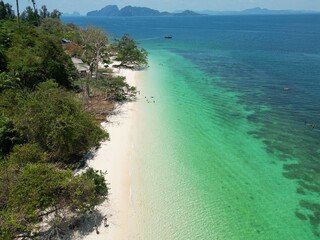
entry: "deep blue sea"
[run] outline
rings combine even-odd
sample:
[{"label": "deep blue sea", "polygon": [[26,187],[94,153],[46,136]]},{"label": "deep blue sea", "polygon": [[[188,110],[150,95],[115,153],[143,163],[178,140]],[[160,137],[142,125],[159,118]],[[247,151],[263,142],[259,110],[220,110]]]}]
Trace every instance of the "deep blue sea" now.
[{"label": "deep blue sea", "polygon": [[[148,194],[155,196],[152,207],[159,209],[165,195],[171,204],[163,206],[161,218],[168,226],[151,218],[143,239],[202,239],[285,240],[290,239],[305,240],[320,239],[320,15],[275,15],[271,16],[212,16],[190,17],[131,17],[125,18],[82,17],[62,18],[66,22],[72,22],[82,27],[91,26],[103,28],[109,35],[111,39],[127,33],[138,41],[149,52],[151,77],[148,84],[159,99],[154,107],[148,111],[155,114],[159,123],[153,131],[170,128],[170,134],[162,136],[163,148],[150,151],[146,156],[155,155],[158,162],[162,155],[170,158],[171,169],[181,169],[169,174],[176,177],[171,187],[165,174],[149,187]],[[162,184],[169,190],[160,194],[151,190]],[[170,142],[170,147],[166,148],[165,138],[176,139]],[[166,40],[164,36],[173,36]],[[160,174],[156,170],[153,176]],[[164,155],[160,151],[168,151]]]}]

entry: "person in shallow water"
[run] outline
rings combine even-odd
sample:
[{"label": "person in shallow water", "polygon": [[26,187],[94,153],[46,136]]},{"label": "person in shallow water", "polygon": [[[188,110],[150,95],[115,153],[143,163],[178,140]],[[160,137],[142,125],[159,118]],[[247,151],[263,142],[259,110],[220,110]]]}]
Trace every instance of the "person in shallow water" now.
[{"label": "person in shallow water", "polygon": [[305,120],[304,119],[304,124],[309,127],[314,129],[314,127],[315,129],[317,125],[314,123],[309,123]]},{"label": "person in shallow water", "polygon": [[98,227],[99,226],[95,225],[96,234],[99,234],[100,233],[98,229]]},{"label": "person in shallow water", "polygon": [[107,217],[105,217],[104,220],[104,226],[106,227],[110,226],[107,224]]}]

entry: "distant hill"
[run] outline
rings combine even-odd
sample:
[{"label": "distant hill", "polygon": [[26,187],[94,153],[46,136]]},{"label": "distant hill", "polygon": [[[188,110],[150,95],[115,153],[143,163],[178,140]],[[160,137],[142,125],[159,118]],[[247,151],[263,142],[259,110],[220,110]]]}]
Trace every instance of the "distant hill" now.
[{"label": "distant hill", "polygon": [[87,13],[87,16],[117,16],[119,12],[119,10],[118,6],[114,5],[109,5],[105,7],[100,10],[98,10],[92,11]]},{"label": "distant hill", "polygon": [[82,15],[78,12],[74,12],[72,13],[64,13],[61,15],[66,16],[78,16]]},{"label": "distant hill", "polygon": [[127,6],[121,9],[117,8],[119,7],[115,5],[109,5],[99,10],[91,11],[87,13],[87,16],[120,16],[124,17],[133,16],[192,16],[203,15],[203,14],[192,12],[194,11],[187,10],[180,13],[178,13],[160,12],[160,11],[145,7],[139,7]]},{"label": "distant hill", "polygon": [[244,10],[240,12],[241,14],[250,15],[263,15],[286,14],[302,14],[311,13],[315,13],[317,12],[307,11],[303,11],[285,10],[273,10],[265,9],[257,7],[255,8]]},{"label": "distant hill", "polygon": [[273,10],[256,7],[257,8],[248,9],[241,11],[208,11],[210,10],[204,11],[197,11],[198,13],[210,15],[275,15],[302,14],[320,14],[320,12],[312,11],[304,11],[284,10]]},{"label": "distant hill", "polygon": [[119,10],[118,16],[158,16],[162,14],[159,11],[145,7],[137,7],[127,6]]}]

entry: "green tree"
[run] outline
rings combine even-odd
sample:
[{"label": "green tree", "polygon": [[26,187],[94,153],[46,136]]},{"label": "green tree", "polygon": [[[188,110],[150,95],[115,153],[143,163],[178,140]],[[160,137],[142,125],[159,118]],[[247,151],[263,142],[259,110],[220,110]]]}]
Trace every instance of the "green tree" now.
[{"label": "green tree", "polygon": [[11,89],[15,89],[20,88],[20,79],[13,77],[5,72],[0,73],[0,93],[5,90]]},{"label": "green tree", "polygon": [[41,19],[44,19],[50,17],[50,13],[47,8],[46,5],[43,5],[40,10],[40,14],[39,14]]},{"label": "green tree", "polygon": [[8,3],[6,4],[1,0],[0,3],[0,20],[7,19],[7,20],[9,19],[13,19],[15,17],[14,14],[13,9],[12,11],[12,6],[9,4]]},{"label": "green tree", "polygon": [[81,57],[84,61],[88,63],[90,67],[90,69],[91,77],[94,72],[97,76],[98,67],[98,63],[100,62],[104,62],[108,57],[107,52],[106,52],[109,40],[103,30],[96,28],[89,27],[80,30],[81,44],[82,42],[83,50],[84,50]]},{"label": "green tree", "polygon": [[29,6],[22,12],[21,17],[21,19],[26,22],[30,24],[35,26],[39,26],[39,20],[37,11],[35,11]]},{"label": "green tree", "polygon": [[16,145],[14,146],[9,158],[8,159],[9,162],[16,164],[21,167],[27,165],[27,164],[40,163],[44,163],[47,161],[47,157],[46,153],[44,153],[38,145],[34,143],[26,143],[28,144],[20,145]]},{"label": "green tree", "polygon": [[6,19],[7,17],[7,10],[6,10],[4,2],[1,0],[0,3],[0,20]]},{"label": "green tree", "polygon": [[108,188],[105,182],[105,179],[102,172],[100,171],[95,170],[91,168],[90,168],[85,172],[83,173],[82,177],[85,179],[87,179],[94,182],[95,186],[95,192],[97,196],[104,196],[108,195]]},{"label": "green tree", "polygon": [[[65,226],[61,222],[72,218],[79,218],[90,211],[107,197],[108,189],[103,173],[90,169],[80,174],[76,174],[70,169],[76,169],[86,153],[99,145],[100,142],[109,136],[92,117],[84,111],[84,107],[74,94],[67,90],[71,84],[74,68],[69,57],[65,54],[60,43],[62,35],[67,34],[81,42],[79,31],[75,26],[65,25],[58,20],[50,17],[60,17],[58,10],[51,13],[41,13],[43,17],[40,27],[34,27],[32,14],[38,14],[34,4],[34,8],[26,9],[30,12],[24,16],[30,23],[22,22],[18,32],[14,21],[1,20],[0,25],[0,239],[8,240],[21,238],[52,239],[58,239],[57,233]],[[0,1],[0,17],[4,12]],[[46,229],[42,228],[42,222],[48,223]],[[17,6],[20,1],[16,0]]]},{"label": "green tree", "polygon": [[5,156],[9,154],[15,143],[18,142],[17,134],[12,121],[6,117],[0,116],[0,159],[4,158]]},{"label": "green tree", "polygon": [[60,18],[62,14],[61,12],[56,9],[55,9],[51,12],[50,17],[53,18],[60,19]]},{"label": "green tree", "polygon": [[50,13],[45,5],[42,6],[39,14],[37,7],[36,9],[36,4],[35,0],[30,0],[32,1],[33,9],[29,6],[26,9],[21,15],[22,19],[30,24],[35,26],[39,26],[43,20],[47,18],[56,19],[60,19],[62,13],[56,9],[55,9]]},{"label": "green tree", "polygon": [[3,46],[2,48],[7,60],[7,68],[10,75],[17,77],[21,80],[22,85],[31,89],[35,87],[35,85],[48,79],[55,79],[59,84],[68,88],[71,86],[72,77],[75,76],[76,71],[71,61],[70,57],[65,54],[60,43],[57,39],[42,31],[31,26],[24,26],[21,30],[20,35],[16,30],[12,22],[5,22],[3,26],[0,27],[0,47]]},{"label": "green tree", "polygon": [[117,61],[120,61],[120,66],[132,67],[137,68],[146,67],[147,65],[147,54],[146,50],[142,48],[138,48],[136,41],[134,39],[130,38],[128,34],[125,34],[120,40],[116,39],[115,43],[113,44],[113,48],[115,49],[117,53],[116,58]]},{"label": "green tree", "polygon": [[[0,51],[3,59],[4,56],[6,58],[6,50],[12,46],[12,38],[14,34],[12,30],[13,30],[13,26],[14,26],[12,22],[6,21],[1,21],[0,28]],[[4,59],[7,61],[9,59]],[[16,30],[16,29],[14,30],[15,32]]]},{"label": "green tree", "polygon": [[80,33],[79,28],[72,24],[65,24],[58,19],[54,18],[46,17],[47,18],[42,18],[41,22],[40,29],[47,34],[49,34],[60,42],[62,38],[66,38],[70,40],[75,43],[80,43]]},{"label": "green tree", "polygon": [[[13,164],[10,164],[8,161],[0,160],[0,224],[1,222],[1,211],[6,208],[8,202],[9,196],[9,192],[11,188],[16,181],[18,176],[19,171],[17,166]],[[1,229],[1,223],[0,225],[0,231]]]},{"label": "green tree", "polygon": [[0,47],[0,73],[3,71],[7,70],[7,59],[5,55],[4,50],[3,51]]},{"label": "green tree", "polygon": [[131,86],[125,81],[125,77],[120,76],[116,76],[114,77],[110,77],[106,79],[102,79],[98,81],[100,82],[98,83],[101,88],[105,90],[105,93],[108,100],[117,101],[125,101],[132,100],[136,95],[136,88],[132,86]]},{"label": "green tree", "polygon": [[49,81],[50,82],[41,83],[37,89],[30,93],[23,91],[7,91],[3,93],[0,102],[2,112],[12,119],[17,130],[29,143],[37,143],[42,150],[48,153],[48,158],[52,161],[57,161],[69,164],[76,164],[82,156],[92,148],[99,145],[100,141],[109,137],[94,120],[92,116],[83,111],[83,107],[80,102],[76,100],[72,94],[62,89],[58,88],[56,83]]},{"label": "green tree", "polygon": [[[54,224],[62,217],[66,217],[71,213],[80,215],[92,210],[99,202],[107,196],[107,192],[96,193],[97,186],[94,179],[99,178],[99,174],[94,172],[89,174],[83,174],[75,177],[70,170],[62,170],[52,165],[38,164],[31,165],[26,165],[20,172],[14,183],[10,186],[9,193],[6,203],[6,207],[2,212],[2,216],[3,222],[0,226],[0,231],[3,236],[8,236],[13,238],[20,234],[27,236],[33,231],[37,230],[36,225],[40,222],[42,217],[50,215]],[[106,188],[106,184],[103,179],[98,188],[102,187]],[[38,233],[41,234],[41,228]]]}]

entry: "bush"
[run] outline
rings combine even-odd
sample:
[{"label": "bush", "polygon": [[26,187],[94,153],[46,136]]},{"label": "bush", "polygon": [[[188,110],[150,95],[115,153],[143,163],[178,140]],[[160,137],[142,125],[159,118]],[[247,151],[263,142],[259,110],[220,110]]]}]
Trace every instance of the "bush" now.
[{"label": "bush", "polygon": [[39,85],[36,90],[32,92],[18,91],[6,91],[0,100],[2,107],[1,111],[12,119],[14,125],[19,133],[27,142],[37,144],[43,151],[48,153],[49,160],[71,164],[77,162],[86,153],[92,148],[98,146],[100,141],[107,138],[108,134],[94,121],[93,117],[84,111],[80,102],[70,93],[60,88],[52,80]]}]

